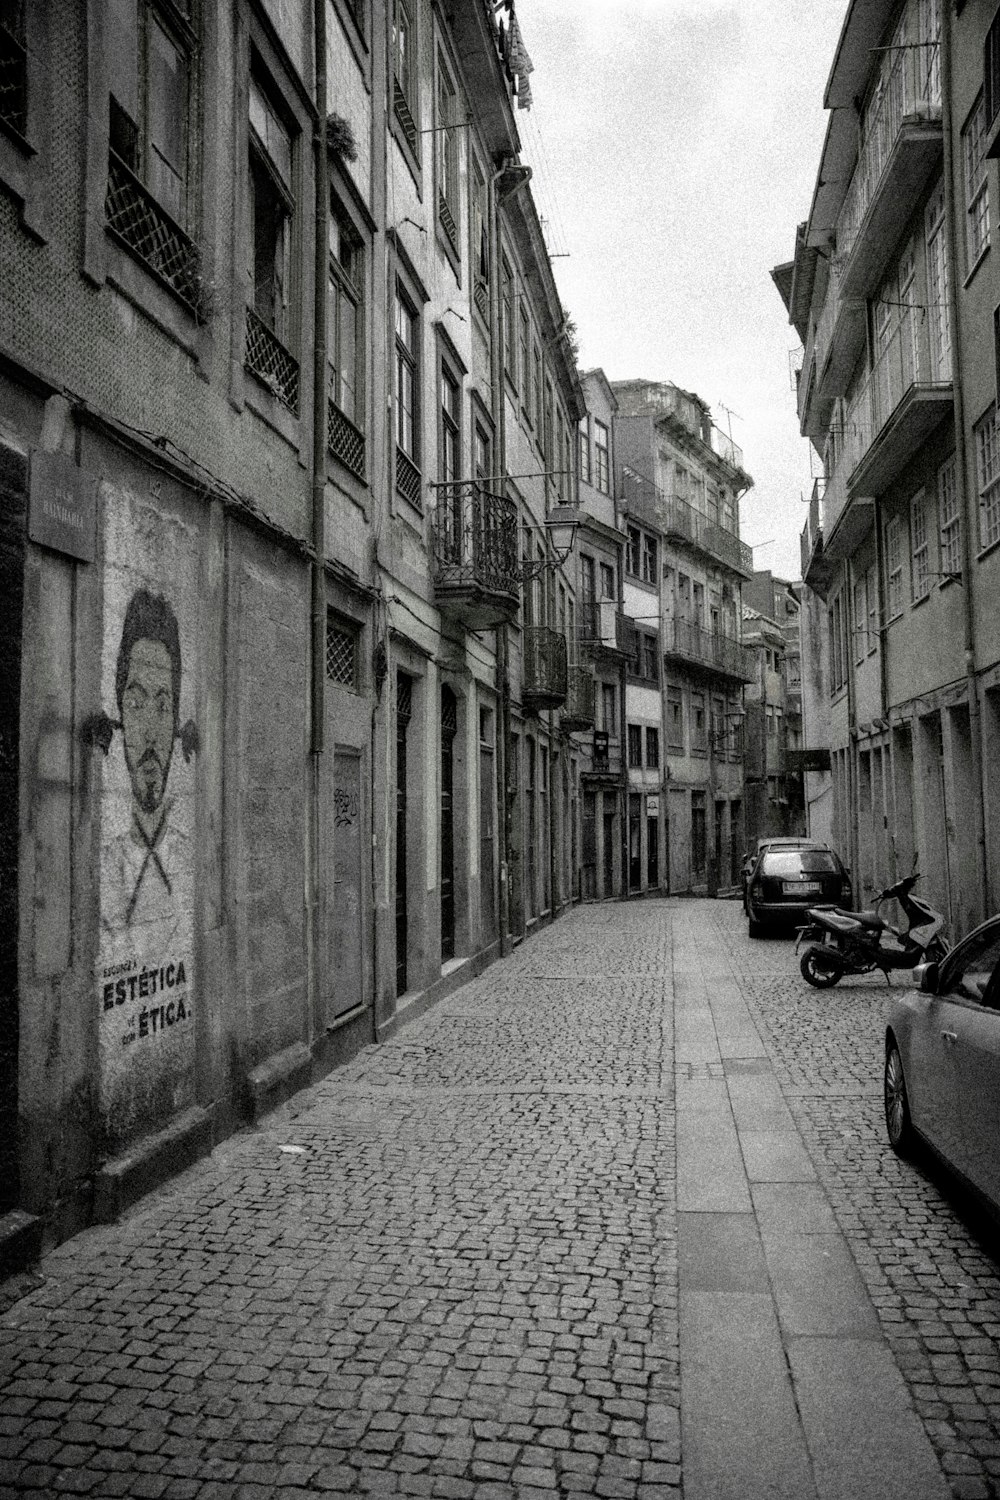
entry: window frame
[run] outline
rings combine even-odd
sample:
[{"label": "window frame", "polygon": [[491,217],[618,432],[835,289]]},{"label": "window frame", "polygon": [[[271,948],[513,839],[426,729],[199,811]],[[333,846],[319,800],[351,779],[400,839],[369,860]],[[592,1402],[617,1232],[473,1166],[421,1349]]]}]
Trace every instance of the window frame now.
[{"label": "window frame", "polygon": [[658,539],[650,533],[644,531],[642,546],[642,581],[648,584],[656,584],[658,580],[658,560],[659,556]]},{"label": "window frame", "polygon": [[940,566],[943,584],[952,577],[961,578],[963,569],[962,546],[962,519],[958,499],[956,473],[956,459],[954,453],[940,466],[937,476],[937,514]]},{"label": "window frame", "polygon": [[932,579],[931,571],[930,530],[927,519],[927,498],[925,490],[921,488],[912,496],[909,504],[910,526],[911,601],[916,604],[930,596]]},{"label": "window frame", "polygon": [[628,721],[626,738],[627,744],[627,764],[629,769],[641,770],[643,766],[642,755],[643,751],[642,734],[642,725]]},{"label": "window frame", "polygon": [[[681,685],[667,684],[666,704],[667,708],[665,733],[667,748],[683,752],[686,746],[685,727],[685,712],[684,689]],[[678,730],[677,738],[672,737],[675,726]]]},{"label": "window frame", "polygon": [[595,472],[595,486],[600,493],[610,495],[610,430],[608,425],[595,418],[594,423],[594,443],[596,459]]},{"label": "window frame", "polygon": [[[419,57],[418,6],[411,0],[393,0],[392,19],[389,41],[391,52],[393,87],[392,127],[395,139],[404,149],[404,153],[414,168],[419,171],[421,158],[420,154]],[[408,39],[408,45],[400,49],[400,37]]]},{"label": "window frame", "polygon": [[980,552],[985,552],[1000,542],[1000,429],[998,425],[996,405],[994,403],[974,427]]},{"label": "window frame", "polygon": [[659,770],[660,764],[659,727],[654,725],[646,725],[645,730],[645,742],[646,768],[652,770]]},{"label": "window frame", "polygon": [[437,56],[435,91],[434,170],[435,180],[435,218],[439,236],[449,260],[457,272],[461,259],[461,193],[460,128],[450,123],[458,95],[456,86],[440,50]]},{"label": "window frame", "polygon": [[[342,250],[338,255],[330,244],[328,283],[335,297],[335,307],[330,309],[328,335],[328,358],[331,382],[336,371],[336,392],[331,388],[330,398],[338,409],[360,432],[364,433],[367,401],[365,381],[367,318],[366,293],[367,245],[350,215],[346,213],[339,198],[331,189],[330,222],[331,230],[336,225],[340,243],[347,242],[351,252],[351,269],[344,266]],[[354,374],[352,411],[339,399],[343,382],[340,311],[345,303],[353,309]]]},{"label": "window frame", "polygon": [[443,350],[439,353],[437,374],[438,454],[438,479],[443,484],[453,484],[462,477],[463,383],[461,373]]},{"label": "window frame", "polygon": [[971,275],[990,247],[988,159],[985,154],[986,140],[985,101],[984,91],[980,90],[961,130],[962,174],[965,214],[965,242],[967,275]]},{"label": "window frame", "polygon": [[901,520],[897,514],[886,518],[883,531],[885,555],[886,597],[888,624],[892,622],[904,613],[903,541]]}]

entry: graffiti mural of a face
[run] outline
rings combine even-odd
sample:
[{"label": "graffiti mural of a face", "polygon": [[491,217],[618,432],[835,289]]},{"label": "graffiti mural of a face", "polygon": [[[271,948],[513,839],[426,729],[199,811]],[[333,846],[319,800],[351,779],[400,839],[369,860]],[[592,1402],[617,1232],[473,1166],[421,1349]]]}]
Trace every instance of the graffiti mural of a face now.
[{"label": "graffiti mural of a face", "polygon": [[136,804],[148,816],[155,813],[163,803],[177,728],[181,662],[178,628],[174,612],[164,599],[141,589],[132,596],[124,622],[116,676],[116,687],[126,762]]}]

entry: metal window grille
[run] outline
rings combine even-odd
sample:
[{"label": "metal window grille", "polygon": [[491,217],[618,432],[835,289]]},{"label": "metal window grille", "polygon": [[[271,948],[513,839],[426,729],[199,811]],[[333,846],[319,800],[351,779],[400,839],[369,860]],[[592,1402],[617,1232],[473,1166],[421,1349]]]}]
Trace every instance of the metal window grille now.
[{"label": "metal window grille", "polygon": [[327,440],[329,450],[358,478],[363,481],[366,474],[366,453],[365,436],[331,399],[328,404]]},{"label": "metal window grille", "polygon": [[420,508],[421,482],[420,471],[410,458],[397,444],[396,451],[395,480],[397,490],[415,507]]},{"label": "metal window grille", "polygon": [[328,612],[326,631],[326,675],[330,681],[354,689],[357,682],[357,652],[358,632]]},{"label": "metal window grille", "polygon": [[401,672],[397,674],[397,718],[401,721],[408,723],[412,717],[412,690],[413,682],[411,676]]},{"label": "metal window grille", "polygon": [[115,153],[109,153],[108,179],[105,206],[105,217],[108,230],[201,318],[207,315],[208,310],[201,276],[199,249],[148,191],[139,179]]},{"label": "metal window grille", "polygon": [[293,414],[298,415],[299,395],[299,365],[253,309],[248,307],[246,311],[246,340],[244,360],[246,366]]},{"label": "metal window grille", "polygon": [[412,152],[416,155],[418,139],[418,131],[403,89],[397,77],[394,81],[394,112],[409,146]]},{"label": "metal window grille", "polygon": [[451,209],[447,200],[443,194],[439,194],[438,209],[439,221],[453,250],[457,253],[458,249],[458,229]]},{"label": "metal window grille", "polygon": [[27,131],[27,56],[18,8],[15,4],[10,15],[5,14],[0,23],[0,119],[24,137]]}]

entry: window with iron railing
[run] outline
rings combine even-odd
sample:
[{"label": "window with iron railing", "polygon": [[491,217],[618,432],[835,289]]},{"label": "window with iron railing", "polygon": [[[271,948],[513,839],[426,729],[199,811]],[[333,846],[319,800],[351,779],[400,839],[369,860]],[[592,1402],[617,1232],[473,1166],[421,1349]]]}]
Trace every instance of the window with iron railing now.
[{"label": "window with iron railing", "polygon": [[417,110],[417,51],[413,0],[394,0],[393,17],[393,112],[407,146],[414,157],[418,157],[420,136],[416,120]]},{"label": "window with iron railing", "polygon": [[299,400],[299,365],[291,352],[293,299],[292,294],[291,229],[294,210],[293,181],[293,135],[279,111],[272,84],[258,71],[249,80],[249,295],[244,361],[247,367],[289,411],[297,415]]},{"label": "window with iron railing", "polygon": [[471,247],[471,261],[473,272],[473,303],[480,317],[486,322],[489,317],[490,265],[490,247],[488,229],[487,191],[485,175],[477,160],[473,157],[471,174],[470,215]]},{"label": "window with iron railing", "polygon": [[0,0],[0,122],[8,126],[23,138],[27,133],[27,101],[28,73],[22,0]]},{"label": "window with iron railing", "polygon": [[438,221],[448,248],[455,259],[459,256],[459,221],[460,217],[459,186],[458,135],[456,125],[456,94],[443,61],[439,56],[437,87],[437,118],[434,138],[437,187]]},{"label": "window with iron railing", "polygon": [[328,336],[330,375],[328,433],[328,446],[331,452],[359,478],[365,478],[364,391],[364,265],[365,255],[363,243],[339,204],[334,201],[331,205],[329,232],[330,258]]}]

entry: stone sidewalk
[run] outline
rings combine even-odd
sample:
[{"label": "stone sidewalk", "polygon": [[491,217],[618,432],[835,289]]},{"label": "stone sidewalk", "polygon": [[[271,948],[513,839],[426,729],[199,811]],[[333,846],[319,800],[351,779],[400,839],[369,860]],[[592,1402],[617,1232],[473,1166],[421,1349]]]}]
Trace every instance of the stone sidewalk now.
[{"label": "stone sidewalk", "polygon": [[653,901],[575,909],[382,1046],[370,1049],[255,1131],[239,1135],[117,1225],[86,1232],[45,1259],[43,1284],[0,1318],[0,1494],[74,1494],[244,1500],[336,1493],[439,1496],[467,1500],[596,1495],[631,1500],[659,1497],[945,1497],[949,1492],[775,1078],[732,960],[712,937],[713,921],[739,926],[734,904]]}]

